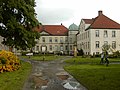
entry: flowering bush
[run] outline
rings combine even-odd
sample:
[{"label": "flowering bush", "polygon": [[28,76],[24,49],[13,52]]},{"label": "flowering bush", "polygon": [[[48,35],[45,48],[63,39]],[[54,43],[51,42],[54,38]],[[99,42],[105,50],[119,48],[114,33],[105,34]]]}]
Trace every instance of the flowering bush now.
[{"label": "flowering bush", "polygon": [[3,50],[1,51],[0,52],[0,73],[5,72],[9,72],[17,70],[20,68],[20,61],[17,56],[16,56],[11,52]]}]

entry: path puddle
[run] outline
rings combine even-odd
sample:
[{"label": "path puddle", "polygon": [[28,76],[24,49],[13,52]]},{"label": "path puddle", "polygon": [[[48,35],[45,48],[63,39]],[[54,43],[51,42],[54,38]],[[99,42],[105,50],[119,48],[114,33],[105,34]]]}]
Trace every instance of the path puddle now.
[{"label": "path puddle", "polygon": [[70,77],[67,75],[57,75],[58,78],[62,80],[66,80]]},{"label": "path puddle", "polygon": [[70,81],[66,81],[62,83],[62,86],[67,89],[70,90],[79,90],[80,84],[78,82]]},{"label": "path puddle", "polygon": [[40,72],[35,72],[37,73],[33,73],[33,76],[41,77],[42,75],[42,73]]},{"label": "path puddle", "polygon": [[58,72],[60,73],[56,73],[56,75],[59,79],[63,80],[67,80],[69,77],[68,73],[66,72]]},{"label": "path puddle", "polygon": [[47,85],[49,81],[48,79],[42,77],[38,77],[34,76],[33,79],[35,86],[35,88],[41,88],[43,86],[47,86]]}]

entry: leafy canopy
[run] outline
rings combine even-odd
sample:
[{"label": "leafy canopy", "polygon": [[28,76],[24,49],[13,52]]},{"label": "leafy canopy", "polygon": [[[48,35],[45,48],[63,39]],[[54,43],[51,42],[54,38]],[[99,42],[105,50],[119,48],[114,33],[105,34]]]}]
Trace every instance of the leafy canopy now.
[{"label": "leafy canopy", "polygon": [[30,48],[34,46],[36,44],[35,39],[38,39],[40,37],[39,33],[32,29],[39,24],[35,17],[36,14],[35,13],[34,6],[35,8],[35,0],[0,0],[0,36],[4,37],[3,41],[2,43],[8,46],[14,47],[18,49],[22,49],[24,50],[28,48]]}]

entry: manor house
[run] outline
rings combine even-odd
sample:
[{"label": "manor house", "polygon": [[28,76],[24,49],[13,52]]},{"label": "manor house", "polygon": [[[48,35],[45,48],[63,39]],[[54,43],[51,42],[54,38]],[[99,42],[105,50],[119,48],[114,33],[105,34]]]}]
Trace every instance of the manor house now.
[{"label": "manor house", "polygon": [[108,17],[104,15],[102,11],[98,11],[98,16],[94,18],[90,19],[82,19],[79,26],[79,34],[77,34],[77,48],[79,49],[83,49],[84,53],[84,54],[88,55],[99,54],[102,52],[102,46],[105,44],[107,44],[111,46],[113,50],[114,51],[118,51],[116,50],[120,51],[120,24],[119,24],[113,20]]}]

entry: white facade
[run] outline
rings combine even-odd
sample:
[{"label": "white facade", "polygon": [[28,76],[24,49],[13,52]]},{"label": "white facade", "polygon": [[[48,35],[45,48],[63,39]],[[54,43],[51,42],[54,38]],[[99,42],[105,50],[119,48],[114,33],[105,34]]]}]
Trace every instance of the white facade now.
[{"label": "white facade", "polygon": [[[96,53],[94,54],[100,54],[102,51],[102,47],[105,43],[106,44],[110,45],[113,49],[114,51],[118,51],[116,50],[120,51],[120,29],[92,29],[88,30],[90,31],[90,46],[91,46],[90,50],[90,54]],[[99,35],[97,35],[97,32],[99,32]],[[116,34],[113,34],[114,33]]]},{"label": "white facade", "polygon": [[[74,49],[74,45],[76,41],[76,35],[78,32],[78,30],[69,30],[62,25],[54,26],[56,25],[52,25],[47,26],[42,26],[45,28],[41,29],[40,35],[41,33],[41,38],[40,36],[39,40],[35,40],[37,41],[37,44],[36,45],[33,49],[34,52],[38,52],[39,54],[39,52],[43,53],[43,52],[59,54],[58,53],[66,54],[70,54],[72,52],[73,54]],[[56,32],[56,33],[53,32],[57,31]],[[72,29],[74,29],[73,27]],[[58,32],[58,36],[57,34]],[[52,34],[53,33],[55,34]]]},{"label": "white facade", "polygon": [[68,52],[68,36],[54,36],[44,35],[46,36],[41,36],[39,39],[38,41],[37,39],[37,43],[33,50],[33,51],[37,52],[44,52],[44,51],[42,51],[42,48],[45,47],[46,48],[45,52],[46,52],[51,53],[62,53],[67,54]]},{"label": "white facade", "polygon": [[[77,46],[78,50],[83,49],[84,54],[87,55],[100,54],[102,51],[102,47],[105,43],[106,44],[110,45],[113,51],[120,51],[120,25],[114,21],[110,19],[104,15],[103,16],[102,11],[100,11],[97,18],[91,19],[82,19],[80,23],[79,30],[79,34],[77,36]],[[111,53],[111,51],[108,52]]]},{"label": "white facade", "polygon": [[74,49],[74,46],[77,41],[77,36],[76,35],[78,32],[78,30],[69,30],[68,34],[68,38],[69,48],[69,54],[73,53]]},{"label": "white facade", "polygon": [[79,30],[79,34],[77,36],[77,46],[78,50],[83,49],[84,53],[86,54],[90,54],[91,49],[90,48],[90,30],[86,30],[88,31],[85,30],[89,27],[87,26],[91,26],[89,24],[85,24],[85,23],[82,19],[81,21],[79,29],[81,30]]}]

